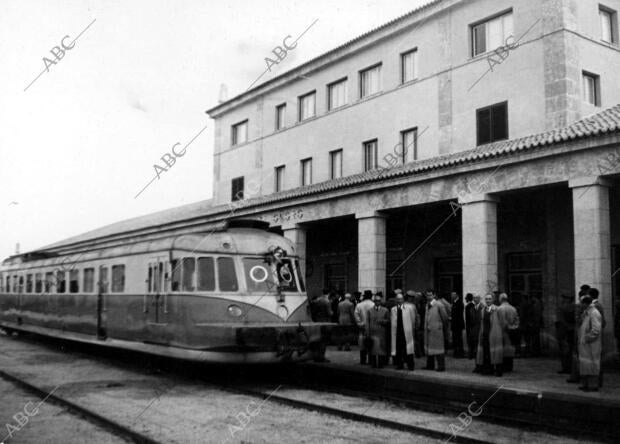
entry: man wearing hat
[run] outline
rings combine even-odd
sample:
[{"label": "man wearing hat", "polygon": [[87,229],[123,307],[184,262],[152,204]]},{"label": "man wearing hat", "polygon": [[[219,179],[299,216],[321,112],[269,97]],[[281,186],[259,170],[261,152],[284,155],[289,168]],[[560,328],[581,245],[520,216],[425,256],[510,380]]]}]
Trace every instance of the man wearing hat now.
[{"label": "man wearing hat", "polygon": [[367,362],[369,347],[368,341],[366,341],[366,328],[368,311],[374,306],[372,299],[372,292],[369,290],[365,290],[362,297],[363,300],[355,307],[354,314],[355,320],[359,330],[359,334],[360,364],[365,365]]},{"label": "man wearing hat", "polygon": [[561,298],[561,304],[558,309],[556,325],[556,330],[558,345],[560,351],[561,363],[561,370],[557,373],[562,373],[571,374],[571,363],[574,350],[575,340],[575,314],[576,308],[571,296],[562,293]]},{"label": "man wearing hat", "polygon": [[391,310],[391,354],[397,369],[404,369],[404,364],[405,361],[409,370],[414,370],[414,334],[419,325],[419,318],[417,314],[415,306],[412,304],[405,303],[404,297],[401,290],[397,290],[396,295],[396,304]]}]

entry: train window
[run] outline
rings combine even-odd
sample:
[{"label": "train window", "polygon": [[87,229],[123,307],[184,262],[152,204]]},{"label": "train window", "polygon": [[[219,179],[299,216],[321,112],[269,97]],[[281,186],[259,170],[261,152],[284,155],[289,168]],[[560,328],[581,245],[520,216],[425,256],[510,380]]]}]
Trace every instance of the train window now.
[{"label": "train window", "polygon": [[18,281],[18,275],[13,275],[13,293],[17,293],[19,292]]},{"label": "train window", "polygon": [[18,292],[21,294],[24,290],[24,276],[20,274],[19,279]]},{"label": "train window", "polygon": [[98,281],[99,288],[99,292],[103,294],[108,293],[109,289],[108,272],[108,268],[105,266],[100,266],[99,269],[99,283]]},{"label": "train window", "polygon": [[94,268],[86,268],[84,269],[83,278],[83,291],[86,293],[92,293],[94,289]]},{"label": "train window", "polygon": [[213,258],[209,257],[199,257],[198,262],[197,286],[198,291],[215,291],[215,283],[214,262]]},{"label": "train window", "polygon": [[219,257],[217,261],[218,266],[218,270],[219,286],[220,291],[238,291],[238,286],[234,263],[233,258],[229,257]]},{"label": "train window", "polygon": [[5,281],[5,285],[4,290],[5,288],[6,293],[10,293],[11,292],[11,288],[10,285],[11,281],[10,276],[6,276]]},{"label": "train window", "polygon": [[56,274],[56,292],[59,293],[65,293],[66,289],[66,280],[65,271],[57,271]]},{"label": "train window", "polygon": [[71,270],[69,274],[69,292],[72,293],[78,293],[79,291],[79,270]]},{"label": "train window", "polygon": [[171,271],[172,269],[171,277],[171,291],[180,291],[181,275],[181,269],[180,260],[175,259],[171,261]]},{"label": "train window", "polygon": [[267,292],[273,289],[275,292],[276,286],[273,282],[272,271],[271,265],[267,264],[263,258],[244,258],[243,260],[247,289],[250,292]]},{"label": "train window", "polygon": [[26,278],[26,293],[32,293],[33,287],[33,276],[32,274],[28,274]]},{"label": "train window", "polygon": [[41,293],[42,291],[42,274],[40,273],[36,273],[35,276],[35,292],[37,293]]},{"label": "train window", "polygon": [[54,285],[54,281],[55,283],[53,272],[47,272],[45,275],[45,293],[47,293],[51,292],[51,289]]},{"label": "train window", "polygon": [[194,283],[195,267],[195,258],[183,258],[182,261],[183,265],[182,280],[182,291],[194,291],[195,289]]},{"label": "train window", "polygon": [[4,278],[0,273],[0,293],[4,293]]},{"label": "train window", "polygon": [[120,293],[124,292],[125,280],[125,265],[113,265],[112,268],[112,287],[111,291],[114,293]]}]

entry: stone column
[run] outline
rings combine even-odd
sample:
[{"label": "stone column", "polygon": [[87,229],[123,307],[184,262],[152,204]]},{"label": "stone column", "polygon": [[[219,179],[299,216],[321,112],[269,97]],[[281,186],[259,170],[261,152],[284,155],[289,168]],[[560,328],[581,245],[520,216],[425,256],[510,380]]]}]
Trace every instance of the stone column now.
[{"label": "stone column", "polygon": [[365,290],[370,290],[374,292],[381,291],[385,294],[386,272],[386,217],[377,212],[355,214],[358,221],[358,290],[362,292]]},{"label": "stone column", "polygon": [[294,243],[295,252],[294,253],[300,257],[300,266],[303,280],[306,281],[306,228],[299,224],[283,225],[282,228],[284,237],[288,239]]},{"label": "stone column", "polygon": [[609,193],[610,182],[601,177],[594,176],[569,180],[569,186],[572,190],[573,206],[574,258],[576,294],[578,294],[580,285],[587,284],[598,289],[600,293],[599,300],[602,305],[607,323],[604,340],[605,350],[610,350],[614,343],[613,332],[611,258],[610,231],[610,216]]},{"label": "stone column", "polygon": [[487,194],[469,196],[458,201],[462,206],[462,256],[463,278],[463,292],[483,295],[498,290],[498,274],[497,269],[498,263],[497,228],[497,199]]}]

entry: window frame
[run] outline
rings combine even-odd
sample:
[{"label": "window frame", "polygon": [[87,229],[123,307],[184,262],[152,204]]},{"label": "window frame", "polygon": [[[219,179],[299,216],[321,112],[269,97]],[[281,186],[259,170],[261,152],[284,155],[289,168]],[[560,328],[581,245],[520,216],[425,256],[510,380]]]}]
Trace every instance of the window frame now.
[{"label": "window frame", "polygon": [[[400,131],[400,142],[402,147],[403,147],[400,161],[404,164],[403,165],[411,161],[418,161],[418,127],[416,126]],[[409,151],[405,144],[405,135],[412,132],[413,132],[414,143],[413,144],[413,157],[410,161]]]},{"label": "window frame", "polygon": [[[238,176],[240,177],[232,178],[231,181],[231,200],[232,202],[244,200],[245,194],[245,185],[244,176]],[[239,182],[240,180],[241,182],[241,189],[239,192],[239,188],[235,189],[235,181]],[[239,197],[239,193],[241,193],[241,197]]]},{"label": "window frame", "polygon": [[[348,103],[348,77],[344,77],[332,82],[327,85],[327,110],[330,111],[338,109],[345,107]],[[344,101],[341,105],[334,106],[332,102],[332,89],[337,86],[342,85],[340,84],[344,84]]]},{"label": "window frame", "polygon": [[[278,192],[283,191],[285,178],[286,166],[284,165],[279,165],[281,166],[276,166],[274,169],[274,192]],[[281,173],[281,178],[279,175],[280,171]]]},{"label": "window frame", "polygon": [[[590,105],[597,107],[601,107],[601,94],[600,79],[600,75],[584,70],[582,73],[582,87],[583,91],[582,96],[582,100]],[[586,87],[586,82],[590,79],[593,83],[594,92],[593,96],[594,102],[589,101],[586,96],[588,90]]]},{"label": "window frame", "polygon": [[[363,172],[371,171],[378,168],[378,138],[375,138],[362,142],[363,155],[362,159],[363,165]],[[367,153],[367,148],[370,144],[374,144],[374,150],[372,154],[373,162],[375,164],[371,167],[369,167],[368,162],[369,159]]]},{"label": "window frame", "polygon": [[[300,162],[301,171],[300,178],[300,186],[307,186],[312,185],[313,181],[312,179],[313,173],[313,167],[312,163],[313,163],[312,157],[307,157],[309,158],[301,159]],[[305,180],[306,179],[305,174],[305,169],[304,167],[306,163],[307,161],[309,164],[309,181]]]},{"label": "window frame", "polygon": [[[196,270],[195,274],[196,280],[196,285],[195,287],[197,292],[215,292],[218,288],[216,264],[216,258],[213,256],[196,256]],[[211,270],[213,274],[212,278],[213,280],[213,288],[209,290],[199,289],[199,283],[201,282],[199,278],[202,275],[200,265],[202,259],[207,259],[211,261]]]},{"label": "window frame", "polygon": [[[381,93],[383,88],[382,77],[382,61],[363,69],[358,72],[359,94],[359,99],[361,100]],[[377,91],[372,92],[368,94],[364,95],[364,75],[369,72],[376,69],[378,70],[378,87]]]},{"label": "window frame", "polygon": [[[477,145],[475,146],[480,146],[504,140],[509,140],[510,136],[509,129],[510,128],[509,121],[509,112],[508,101],[503,101],[491,105],[476,109],[476,139]],[[505,107],[505,126],[506,138],[493,138],[493,110],[501,106]],[[479,121],[479,114],[484,111],[491,111],[489,122],[490,140],[486,142],[481,143]]]},{"label": "window frame", "polygon": [[[237,293],[241,291],[240,284],[238,269],[235,258],[234,256],[217,256],[215,261],[216,265],[217,287],[218,291],[228,293]],[[222,290],[222,281],[220,273],[220,261],[224,259],[230,259],[233,266],[234,273],[236,284],[236,290]]]},{"label": "window frame", "polygon": [[[598,13],[599,11],[599,22],[600,30],[601,34],[600,39],[603,43],[611,45],[618,46],[618,20],[617,11],[604,5],[599,4]],[[603,33],[603,29],[602,25],[603,15],[607,15],[609,22],[610,41],[605,40]]]},{"label": "window frame", "polygon": [[[286,128],[285,121],[287,104],[285,102],[275,106],[275,131],[278,131],[283,129]],[[282,109],[282,115],[279,114]]]},{"label": "window frame", "polygon": [[[316,117],[316,90],[314,90],[309,92],[302,95],[298,96],[298,122],[302,122]],[[314,104],[312,114],[311,116],[307,116],[302,118],[302,111],[303,109],[302,104],[304,100],[312,96],[314,97]]]},{"label": "window frame", "polygon": [[[239,122],[235,124],[231,125],[231,146],[237,146],[248,142],[249,138],[249,118]],[[245,125],[245,140],[239,142],[239,138],[238,129],[243,125]]]},{"label": "window frame", "polygon": [[[340,149],[333,150],[329,152],[329,174],[330,180],[342,178],[343,176],[343,148],[338,148]],[[339,169],[339,173],[337,177],[334,173],[334,160],[336,155],[339,155],[340,160]]]},{"label": "window frame", "polygon": [[[469,27],[469,34],[470,56],[471,58],[475,58],[483,56],[494,51],[499,47],[506,45],[506,40],[512,35],[514,39],[514,12],[512,8],[510,8],[473,23]],[[512,34],[505,36],[504,24],[502,21],[502,30],[503,38],[500,46],[492,48],[489,47],[489,41],[488,24],[494,20],[501,19],[508,15],[512,15],[513,25]],[[485,49],[481,52],[476,52],[477,47],[476,34],[476,29],[482,25],[484,25],[485,33]]]},{"label": "window frame", "polygon": [[[87,267],[83,269],[82,274],[82,289],[83,293],[87,293],[89,294],[94,292],[96,279],[95,272],[95,266],[91,267]],[[87,281],[87,277],[90,273],[91,278],[89,282]]]},{"label": "window frame", "polygon": [[[400,56],[401,80],[401,86],[408,83],[413,82],[419,79],[419,68],[418,63],[419,57],[418,48],[417,47],[401,53]],[[414,56],[413,57],[413,78],[408,80],[405,79],[405,58],[410,55]]]},{"label": "window frame", "polygon": [[[126,264],[115,264],[110,267],[110,284],[109,289],[110,293],[120,294],[125,293],[126,283]],[[121,269],[122,271],[121,278],[122,276],[121,289],[117,291],[116,286],[117,282],[116,281],[115,271]]]}]

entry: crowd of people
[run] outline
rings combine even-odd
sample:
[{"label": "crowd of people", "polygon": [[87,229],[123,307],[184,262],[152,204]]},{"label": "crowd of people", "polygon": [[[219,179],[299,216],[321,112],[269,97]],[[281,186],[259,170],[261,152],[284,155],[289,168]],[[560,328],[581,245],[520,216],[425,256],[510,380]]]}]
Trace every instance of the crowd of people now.
[{"label": "crowd of people", "polygon": [[[426,358],[425,370],[445,371],[445,358],[447,350],[452,349],[454,358],[475,360],[474,373],[499,376],[514,369],[513,358],[523,356],[540,356],[541,350],[540,331],[543,325],[542,302],[538,297],[522,297],[516,308],[506,293],[485,294],[484,298],[468,293],[464,299],[454,291],[450,296],[450,301],[430,289],[423,293],[410,290],[405,293],[398,288],[386,301],[381,292],[373,293],[369,290],[340,295],[328,290],[312,301],[310,307],[313,320],[319,322],[335,322],[356,331],[357,338],[352,335],[341,335],[337,340],[338,349],[349,351],[353,342],[359,344],[360,364],[381,368],[391,363],[398,369],[414,370],[416,358]],[[581,390],[592,391],[602,386],[602,374],[600,370],[602,329],[606,323],[598,299],[598,290],[583,285],[580,295],[581,301],[576,305],[570,297],[564,297],[565,303],[558,314],[558,340],[562,357],[562,372],[571,373],[570,382],[582,381]]]}]

